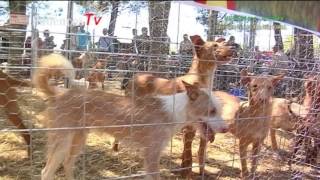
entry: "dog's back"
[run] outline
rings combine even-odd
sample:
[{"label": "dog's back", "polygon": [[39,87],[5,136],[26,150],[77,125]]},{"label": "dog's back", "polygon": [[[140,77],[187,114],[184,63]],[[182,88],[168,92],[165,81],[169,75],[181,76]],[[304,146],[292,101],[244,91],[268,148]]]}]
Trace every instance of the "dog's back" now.
[{"label": "dog's back", "polygon": [[273,98],[272,101],[272,110],[271,117],[272,115],[271,126],[273,128],[281,128],[281,129],[289,131],[293,130],[295,123],[292,118],[291,112],[290,112],[291,110],[289,109],[291,104],[290,101],[282,98]]},{"label": "dog's back", "polygon": [[[60,96],[57,96],[54,101],[49,105],[54,108],[50,112],[50,118],[53,122],[49,126],[53,128],[60,127],[97,127],[118,138],[122,138],[126,136],[133,138],[138,138],[135,136],[144,136],[139,132],[153,131],[159,128],[155,128],[155,124],[160,122],[163,123],[167,123],[170,119],[163,109],[158,108],[162,106],[161,102],[157,99],[146,95],[143,99],[137,99],[134,101],[129,97],[112,94],[97,90],[92,90],[84,92],[84,90],[78,89],[72,89]],[[139,126],[139,124],[154,124],[150,126]],[[117,126],[115,127],[104,129],[105,126]],[[164,126],[161,130],[166,130]],[[127,128],[131,125],[133,125],[131,128]]]}]

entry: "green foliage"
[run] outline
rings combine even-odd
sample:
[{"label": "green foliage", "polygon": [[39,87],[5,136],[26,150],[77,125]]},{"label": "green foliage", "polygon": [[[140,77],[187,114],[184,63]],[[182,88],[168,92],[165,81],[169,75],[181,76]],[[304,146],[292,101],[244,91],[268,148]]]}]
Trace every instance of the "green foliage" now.
[{"label": "green foliage", "polygon": [[146,8],[148,6],[148,2],[146,1],[131,1],[127,3],[126,8],[130,11],[128,12],[135,13],[139,14],[142,8]]},{"label": "green foliage", "polygon": [[[209,29],[208,25],[209,19],[209,10],[201,8],[197,10],[198,14],[196,18],[196,21],[203,25],[205,28],[204,30],[206,34],[208,33]],[[219,11],[217,19],[217,25],[215,34],[225,34],[225,27],[223,23],[222,22],[226,15],[226,13],[220,13]]]},{"label": "green foliage", "polygon": [[284,39],[283,44],[284,48],[284,52],[288,51],[289,50],[293,47],[294,41],[294,37],[295,36],[292,35],[288,36]]},{"label": "green foliage", "polygon": [[237,10],[244,12],[250,13],[251,14],[255,14],[263,17],[267,17],[272,19],[276,19],[307,28],[315,30],[317,23],[317,19],[319,15],[320,10],[319,1],[237,1]]},{"label": "green foliage", "polygon": [[[108,13],[112,11],[112,3],[113,3],[117,1],[88,1],[84,0],[86,1],[73,1],[77,4],[85,8],[85,12],[90,11],[94,12],[98,14],[103,14]],[[120,13],[124,10],[128,10],[131,12],[136,13],[140,14],[139,13],[142,7],[143,8],[147,7],[147,1],[120,1],[119,12]]]}]

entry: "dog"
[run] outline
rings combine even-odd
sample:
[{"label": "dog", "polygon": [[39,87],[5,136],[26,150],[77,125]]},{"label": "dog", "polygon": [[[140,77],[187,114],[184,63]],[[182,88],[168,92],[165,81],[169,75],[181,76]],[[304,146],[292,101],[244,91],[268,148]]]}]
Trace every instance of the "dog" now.
[{"label": "dog", "polygon": [[320,79],[319,75],[310,75],[305,82],[304,85],[306,93],[303,104],[307,109],[307,115],[304,117],[300,117],[297,128],[296,135],[294,139],[294,145],[291,158],[288,163],[290,167],[292,163],[296,157],[296,155],[299,149],[304,148],[305,158],[305,163],[312,164],[316,164],[318,155],[320,150],[320,125],[319,121],[320,107],[320,103],[319,99],[320,95],[320,84],[319,86]]},{"label": "dog", "polygon": [[[54,175],[60,164],[63,164],[67,179],[73,179],[74,175],[72,169],[77,157],[82,150],[90,127],[95,127],[101,131],[112,135],[121,140],[126,139],[129,144],[144,150],[144,166],[148,174],[146,179],[160,179],[159,168],[160,153],[168,142],[174,132],[186,124],[201,120],[198,127],[208,126],[216,132],[223,132],[227,131],[227,126],[218,114],[220,106],[218,100],[208,93],[206,89],[201,89],[198,84],[192,85],[182,81],[186,92],[168,95],[145,96],[134,101],[129,97],[115,95],[95,90],[71,89],[63,93],[58,93],[54,87],[49,85],[48,80],[54,76],[68,75],[69,79],[74,79],[74,73],[72,70],[72,64],[62,56],[58,54],[52,54],[42,58],[40,62],[41,69],[37,69],[34,76],[35,87],[46,94],[49,98],[48,116],[49,114],[48,127],[53,129],[48,135],[48,157],[46,165],[41,174],[43,180],[47,180],[54,179]],[[172,127],[164,127],[142,126],[142,124],[160,124],[176,124]],[[100,126],[117,126],[114,128],[103,128]],[[134,122],[132,122],[132,112],[134,112]],[[64,128],[63,132],[57,130],[57,128]]]},{"label": "dog", "polygon": [[272,100],[272,104],[271,121],[270,134],[271,146],[273,151],[278,151],[278,147],[276,137],[276,129],[281,129],[287,132],[291,132],[295,130],[296,129],[299,117],[305,117],[307,113],[307,108],[304,106],[286,99],[282,98],[273,98]]},{"label": "dog", "polygon": [[100,60],[98,60],[94,66],[93,65],[92,69],[89,74],[87,78],[86,78],[89,83],[89,89],[94,89],[99,87],[98,84],[99,83],[100,83],[101,89],[104,90],[104,82],[106,77],[105,72],[102,72],[98,70],[101,69],[105,69],[106,65],[106,63],[104,61]]},{"label": "dog", "polygon": [[73,67],[79,69],[77,70],[76,71],[76,75],[75,79],[79,79],[78,80],[84,77],[84,72],[80,69],[84,68],[84,64],[89,60],[87,60],[88,58],[88,54],[86,53],[81,53],[79,57],[75,57],[72,61]]},{"label": "dog", "polygon": [[[229,62],[233,54],[234,49],[225,42],[222,38],[215,41],[203,41],[201,37],[197,35],[189,36],[194,46],[194,54],[191,66],[187,74],[173,79],[168,79],[156,77],[155,75],[150,74],[142,73],[135,75],[133,79],[129,80],[129,81],[125,90],[125,94],[128,96],[133,96],[138,97],[143,96],[147,94],[153,94],[168,95],[185,91],[182,81],[188,82],[189,84],[199,83],[201,87],[209,87],[212,81],[212,77],[218,65],[224,64]],[[196,132],[192,126],[187,126],[183,128],[184,136],[184,148],[182,158],[182,162],[181,166],[185,169],[181,173],[183,177],[187,176],[191,176],[192,172],[191,168],[186,168],[192,166],[192,156],[191,145]],[[214,137],[208,137],[208,140],[213,141]],[[200,147],[199,150],[205,149],[205,147]],[[201,162],[202,160],[201,156],[198,162]],[[203,153],[197,153],[200,154],[205,154]]]},{"label": "dog", "polygon": [[[83,78],[87,81],[89,82],[88,88],[90,89],[94,89],[98,88],[100,83],[100,87],[104,90],[105,72],[99,71],[99,69],[105,69],[106,65],[106,64],[105,60],[99,59],[94,63],[96,58],[91,55],[87,53],[82,53],[79,57],[75,57],[72,62],[73,67],[79,69],[77,70],[76,71],[76,75],[75,79],[77,80],[81,80]],[[85,72],[83,71],[87,68],[91,68],[91,69],[88,74],[87,77]],[[92,65],[93,62],[94,64]]]},{"label": "dog", "polygon": [[240,118],[235,119],[235,121],[229,125],[229,131],[239,139],[239,147],[241,166],[241,177],[245,179],[249,176],[249,172],[247,166],[247,149],[250,144],[252,144],[252,149],[253,153],[251,168],[251,174],[254,174],[257,168],[258,163],[258,159],[257,155],[260,153],[261,146],[269,131],[271,120],[270,116],[272,109],[271,107],[272,103],[272,97],[274,88],[283,77],[285,75],[281,75],[274,77],[258,76],[256,77],[248,76],[248,73],[246,69],[243,69],[240,74],[241,77],[240,82],[248,88],[249,99],[247,103],[242,103],[237,115]]},{"label": "dog", "polygon": [[[6,114],[9,121],[19,129],[25,130],[27,130],[27,128],[24,124],[20,116],[20,109],[17,103],[17,93],[15,87],[30,87],[32,86],[31,82],[26,81],[24,80],[20,80],[10,76],[2,71],[1,69],[0,71],[0,104],[4,109]],[[26,131],[25,132],[21,132],[21,134],[25,142],[28,146],[28,154],[29,156],[31,152],[30,141],[30,134]]]},{"label": "dog", "polygon": [[[212,95],[216,97],[220,100],[221,104],[221,116],[228,124],[232,122],[235,119],[241,103],[239,98],[228,93],[221,91],[212,91]],[[198,153],[199,173],[202,174],[206,173],[204,166],[205,158],[205,154],[207,147],[207,142],[209,141],[213,142],[213,139],[200,138],[200,143]],[[214,138],[215,137],[211,135],[207,137],[210,137]]]}]

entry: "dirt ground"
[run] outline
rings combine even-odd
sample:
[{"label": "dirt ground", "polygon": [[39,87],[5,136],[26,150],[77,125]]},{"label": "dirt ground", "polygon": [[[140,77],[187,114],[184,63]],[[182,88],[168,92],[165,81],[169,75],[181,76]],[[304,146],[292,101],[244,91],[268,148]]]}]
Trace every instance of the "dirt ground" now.
[{"label": "dirt ground", "polygon": [[[126,149],[124,145],[120,144],[120,152],[114,152],[111,147],[114,139],[106,135],[94,133],[90,133],[84,153],[80,157],[75,170],[78,179],[87,179],[91,180],[106,179],[111,179],[117,177],[128,177],[128,179],[143,179],[142,176],[134,178],[129,176],[143,173],[143,157],[140,157],[137,150]],[[11,124],[7,122],[3,113],[0,109],[0,180],[35,180],[40,179],[40,173],[45,164],[46,138],[45,131],[32,131],[32,158],[27,158],[26,146],[20,136],[14,132],[7,132],[4,130],[14,130]],[[196,154],[199,143],[198,136],[193,144],[194,164],[193,172],[195,173],[195,179],[239,179],[240,173],[240,166],[237,142],[231,133],[217,135],[214,143],[209,144],[207,155],[206,169],[209,175],[203,176],[198,174],[198,167]],[[278,140],[283,155],[279,156],[270,150],[268,140],[262,150],[260,163],[256,177],[259,179],[273,179],[278,180],[289,179],[292,174],[288,167],[286,155],[289,151],[290,136],[279,133]],[[47,104],[29,88],[19,89],[19,103],[23,118],[30,128],[42,128],[45,116],[42,112]],[[178,133],[171,141],[167,147],[161,159],[161,175],[162,179],[182,179],[180,175],[175,170],[179,169],[181,161],[180,157],[182,152],[182,134]],[[119,81],[107,82],[107,92],[118,93],[124,93],[119,90],[120,85]],[[306,176],[302,179],[319,179],[319,178],[308,176],[314,173],[310,168],[300,167],[300,169]],[[63,171],[60,169],[56,179],[64,179]]]}]

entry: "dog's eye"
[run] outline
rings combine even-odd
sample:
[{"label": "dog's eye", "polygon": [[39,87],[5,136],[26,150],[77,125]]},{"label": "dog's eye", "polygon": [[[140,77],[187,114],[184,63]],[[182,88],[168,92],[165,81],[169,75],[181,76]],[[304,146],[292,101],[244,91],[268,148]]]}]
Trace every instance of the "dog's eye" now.
[{"label": "dog's eye", "polygon": [[209,115],[214,116],[216,113],[216,109],[212,109],[209,111]]},{"label": "dog's eye", "polygon": [[216,47],[214,48],[218,47],[218,44],[214,44],[213,47]]},{"label": "dog's eye", "polygon": [[271,90],[273,88],[270,86],[268,86],[268,90]]}]

